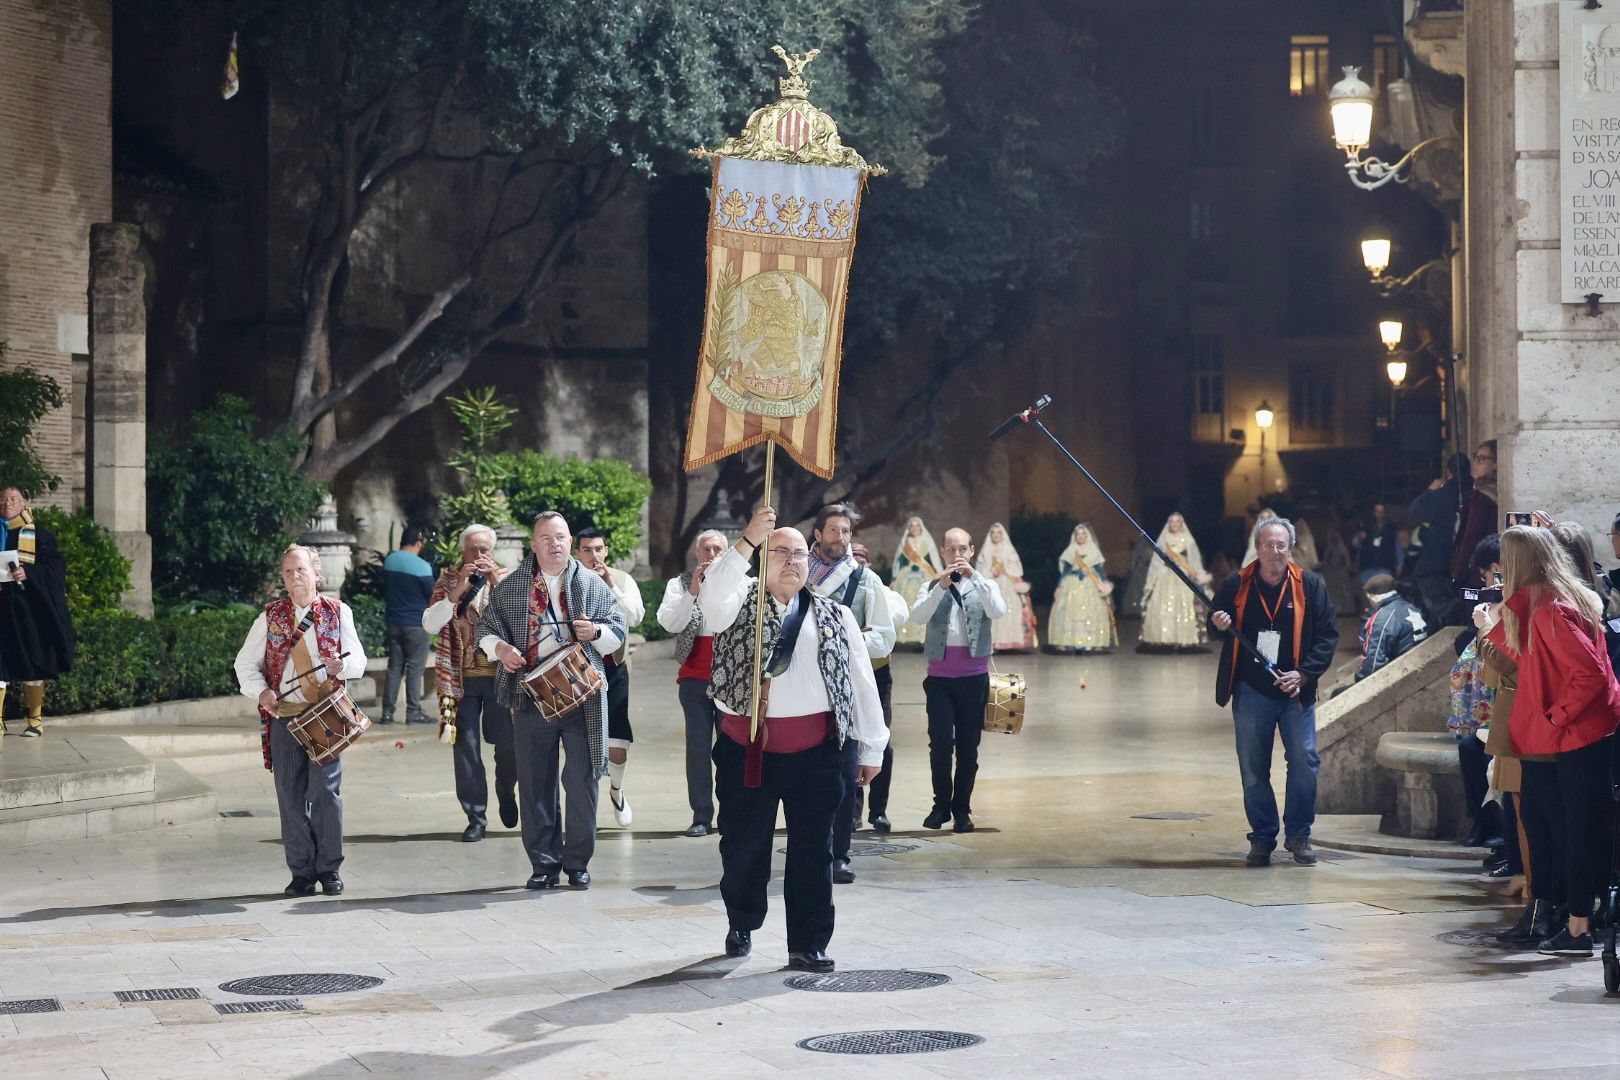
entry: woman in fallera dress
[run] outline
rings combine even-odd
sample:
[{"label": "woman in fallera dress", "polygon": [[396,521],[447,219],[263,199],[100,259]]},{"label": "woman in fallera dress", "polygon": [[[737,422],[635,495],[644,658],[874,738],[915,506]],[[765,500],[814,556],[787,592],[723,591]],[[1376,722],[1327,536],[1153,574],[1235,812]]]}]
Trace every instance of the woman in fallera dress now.
[{"label": "woman in fallera dress", "polygon": [[1038,644],[1035,619],[1028,583],[1024,580],[1022,562],[1004,526],[999,522],[992,525],[976,560],[975,570],[991,579],[1000,590],[1007,605],[1007,614],[992,623],[992,641],[996,651],[1022,651],[1035,649]]},{"label": "woman in fallera dress", "polygon": [[1103,555],[1088,525],[1083,523],[1075,527],[1068,546],[1058,559],[1060,578],[1048,624],[1048,644],[1063,651],[1081,653],[1111,649],[1118,644],[1117,628],[1110,598],[1114,584],[1106,577]]},{"label": "woman in fallera dress", "polygon": [[[1156,555],[1149,569],[1144,593],[1141,644],[1149,648],[1168,649],[1197,649],[1204,644],[1204,608],[1181,582],[1177,579]],[[1157,542],[1176,562],[1183,572],[1201,587],[1207,586],[1212,577],[1204,568],[1198,545],[1188,530],[1181,513],[1174,513],[1169,516]]]},{"label": "woman in fallera dress", "polygon": [[[914,606],[926,585],[943,572],[944,566],[934,541],[920,517],[914,516],[908,519],[892,568],[892,588],[904,598],[908,606]],[[906,621],[897,630],[897,643],[922,646],[927,627]]]}]

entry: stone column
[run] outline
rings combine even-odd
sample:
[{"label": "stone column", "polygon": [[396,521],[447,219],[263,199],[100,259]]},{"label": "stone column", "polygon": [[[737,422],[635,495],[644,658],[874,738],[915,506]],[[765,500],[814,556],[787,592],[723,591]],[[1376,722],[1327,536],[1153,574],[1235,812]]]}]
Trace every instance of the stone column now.
[{"label": "stone column", "polygon": [[[1492,63],[1504,51],[1513,80],[1510,117],[1513,142],[1500,157],[1470,165],[1509,172],[1512,200],[1507,209],[1516,242],[1516,290],[1488,296],[1483,302],[1500,305],[1514,319],[1507,362],[1493,370],[1499,422],[1501,510],[1546,509],[1561,520],[1578,520],[1595,534],[1597,552],[1607,561],[1609,524],[1620,503],[1610,465],[1620,438],[1620,368],[1614,360],[1620,345],[1620,303],[1604,303],[1597,317],[1587,315],[1583,306],[1562,303],[1558,143],[1559,119],[1559,3],[1554,0],[1516,0],[1511,4],[1479,3],[1492,43]],[[1469,94],[1483,71],[1473,64],[1470,38]]]},{"label": "stone column", "polygon": [[320,557],[322,573],[321,593],[335,597],[341,596],[342,587],[353,564],[353,549],[357,540],[355,536],[340,530],[337,521],[338,515],[333,497],[329,493],[310,522],[310,528],[298,537],[298,543],[313,548]]},{"label": "stone column", "polygon": [[111,532],[121,552],[131,561],[132,589],[121,600],[125,608],[146,616],[152,615],[152,544],[146,528],[146,384],[144,270],[137,255],[141,237],[138,226],[124,223],[97,223],[90,230],[90,261],[91,359],[89,383],[92,400],[89,444],[90,502],[94,519]]}]

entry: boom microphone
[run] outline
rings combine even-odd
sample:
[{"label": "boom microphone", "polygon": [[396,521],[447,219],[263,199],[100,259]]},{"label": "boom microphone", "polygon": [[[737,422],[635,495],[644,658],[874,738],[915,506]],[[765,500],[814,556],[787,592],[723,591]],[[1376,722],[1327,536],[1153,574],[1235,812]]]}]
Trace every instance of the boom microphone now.
[{"label": "boom microphone", "polygon": [[989,440],[994,441],[1004,436],[1019,423],[1028,423],[1032,416],[1042,411],[1051,404],[1052,400],[1049,395],[1042,395],[1030,406],[1024,410],[1011,416],[995,428],[989,435]]}]

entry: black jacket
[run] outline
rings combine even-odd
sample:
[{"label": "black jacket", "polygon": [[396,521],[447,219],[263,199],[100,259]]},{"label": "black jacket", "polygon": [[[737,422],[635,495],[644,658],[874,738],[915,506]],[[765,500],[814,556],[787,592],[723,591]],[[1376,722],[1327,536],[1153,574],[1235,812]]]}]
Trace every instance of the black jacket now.
[{"label": "black jacket", "polygon": [[1381,603],[1361,632],[1362,658],[1355,675],[1356,681],[1360,681],[1412,649],[1427,637],[1427,626],[1422,612],[1398,594],[1389,597]]},{"label": "black jacket", "polygon": [[[1319,678],[1330,669],[1338,642],[1337,616],[1322,578],[1315,573],[1303,571],[1303,586],[1306,607],[1298,668],[1305,676],[1298,695],[1301,705],[1314,705]],[[1211,632],[1224,638],[1217,677],[1216,704],[1225,707],[1232,695],[1233,650],[1237,648],[1230,633],[1220,631],[1211,625]],[[1236,600],[1241,574],[1233,572],[1224,582],[1212,602],[1211,612],[1224,611],[1236,621]],[[1252,595],[1249,604],[1259,603]]]}]

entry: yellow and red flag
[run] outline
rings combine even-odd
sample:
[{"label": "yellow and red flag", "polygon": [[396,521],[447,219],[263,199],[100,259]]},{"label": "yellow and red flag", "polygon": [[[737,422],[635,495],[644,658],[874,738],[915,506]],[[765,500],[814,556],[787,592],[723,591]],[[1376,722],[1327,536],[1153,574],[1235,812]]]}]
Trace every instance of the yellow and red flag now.
[{"label": "yellow and red flag", "polygon": [[791,74],[780,81],[781,99],[751,115],[743,134],[713,151],[693,151],[714,159],[709,221],[706,314],[684,465],[689,472],[765,440],[774,441],[810,472],[829,479],[834,471],[839,377],[847,285],[865,176],[883,172],[841,144],[833,121],[808,102],[802,67],[818,53],[792,57],[776,46]]}]

